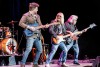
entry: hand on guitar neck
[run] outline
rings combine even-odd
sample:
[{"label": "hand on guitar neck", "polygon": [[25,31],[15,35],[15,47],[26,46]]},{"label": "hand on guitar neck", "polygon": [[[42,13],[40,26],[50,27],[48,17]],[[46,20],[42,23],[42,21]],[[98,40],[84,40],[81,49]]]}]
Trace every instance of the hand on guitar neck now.
[{"label": "hand on guitar neck", "polygon": [[80,35],[85,32],[87,32],[88,29],[83,29],[85,30],[74,32],[75,33],[70,32],[70,37],[72,40],[76,40],[80,37],[77,36]]},{"label": "hand on guitar neck", "polygon": [[78,35],[80,35],[85,32],[87,31],[87,29],[83,29],[85,30],[75,32],[73,33],[69,33],[71,34],[70,38],[73,40],[77,40],[79,38]]},{"label": "hand on guitar neck", "polygon": [[44,28],[48,28],[50,26],[60,24],[60,23],[55,22],[53,23],[48,24],[48,22],[45,26],[44,24]]},{"label": "hand on guitar neck", "polygon": [[91,29],[97,25],[94,23],[93,23],[89,25],[90,26],[86,28],[81,31],[79,31],[72,33],[70,31],[71,37],[73,40],[77,40],[78,39],[77,35],[79,35],[85,32],[87,32],[88,29]]}]

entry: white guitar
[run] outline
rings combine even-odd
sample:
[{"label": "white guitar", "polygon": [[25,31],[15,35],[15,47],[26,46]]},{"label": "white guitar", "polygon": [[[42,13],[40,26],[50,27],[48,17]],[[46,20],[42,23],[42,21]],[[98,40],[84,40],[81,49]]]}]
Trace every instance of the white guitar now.
[{"label": "white guitar", "polygon": [[[66,35],[57,35],[56,39],[55,37],[52,37],[52,40],[54,44],[58,44],[63,41],[67,41],[63,38],[66,38],[72,35],[68,34]],[[74,32],[73,34],[77,36],[78,35],[83,33],[87,31],[85,30],[87,30],[91,28],[92,30],[93,27],[97,26],[97,25],[93,23],[89,25],[90,26],[86,28],[81,31]]]}]

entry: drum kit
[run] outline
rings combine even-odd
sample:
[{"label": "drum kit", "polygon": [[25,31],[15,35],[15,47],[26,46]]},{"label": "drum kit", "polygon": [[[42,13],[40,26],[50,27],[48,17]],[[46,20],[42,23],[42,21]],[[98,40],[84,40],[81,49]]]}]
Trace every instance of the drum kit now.
[{"label": "drum kit", "polygon": [[11,55],[15,53],[16,53],[18,46],[17,42],[14,38],[14,23],[18,22],[16,21],[12,21],[8,23],[12,25],[12,30],[8,27],[6,27],[0,24],[0,47],[1,55]]}]

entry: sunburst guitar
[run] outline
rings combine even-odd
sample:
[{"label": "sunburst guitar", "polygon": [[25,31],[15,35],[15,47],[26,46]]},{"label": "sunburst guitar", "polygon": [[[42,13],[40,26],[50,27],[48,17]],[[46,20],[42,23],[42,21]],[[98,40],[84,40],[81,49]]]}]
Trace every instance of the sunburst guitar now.
[{"label": "sunburst guitar", "polygon": [[[72,36],[69,34],[65,35],[57,35],[57,37],[52,37],[52,41],[54,44],[58,44],[63,41],[67,41],[63,38],[66,38]],[[76,36],[85,32],[87,32],[85,30],[91,29],[96,26],[98,26],[94,23],[93,23],[89,25],[90,26],[86,28],[81,31],[73,32],[73,35],[77,35]]]}]

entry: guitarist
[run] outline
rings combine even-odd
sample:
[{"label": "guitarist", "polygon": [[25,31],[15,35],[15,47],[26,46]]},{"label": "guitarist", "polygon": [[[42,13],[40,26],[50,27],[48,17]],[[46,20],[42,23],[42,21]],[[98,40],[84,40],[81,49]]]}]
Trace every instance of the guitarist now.
[{"label": "guitarist", "polygon": [[[74,50],[74,56],[75,54],[74,59],[74,60],[73,64],[80,65],[78,61],[79,51],[78,40],[78,36],[72,34],[72,36],[66,39],[66,48],[68,49],[67,53],[68,55],[68,50],[69,52],[70,48],[73,48]],[[71,31],[72,33],[78,31],[77,26],[76,28],[76,24],[78,17],[77,15],[71,15],[65,23],[66,30],[69,32]],[[61,62],[66,62],[66,59],[62,58],[64,56],[64,52],[62,52],[60,56],[59,61],[59,62],[63,61]],[[86,30],[85,29],[85,31],[86,31]],[[67,57],[66,56],[66,58],[67,58]]]},{"label": "guitarist", "polygon": [[[29,33],[30,31],[34,33],[30,35],[32,36],[30,36],[26,35],[26,41],[27,39],[26,45],[26,49],[22,58],[21,63],[21,67],[25,67],[25,65],[27,58],[29,54],[32,49],[33,45],[37,46],[36,47],[36,51],[37,49],[36,55],[33,62],[33,66],[36,67],[40,67],[38,66],[38,62],[41,52],[42,54],[42,50],[41,35],[41,30],[37,27],[42,26],[43,26],[41,22],[40,17],[37,13],[39,5],[38,3],[32,2],[33,3],[29,3],[29,12],[28,12],[24,14],[23,15],[21,19],[20,18],[19,26],[20,26],[25,29],[26,33]],[[46,25],[45,27],[47,27]],[[36,44],[33,44],[34,43]]]},{"label": "guitarist", "polygon": [[[65,28],[64,25],[64,14],[62,12],[58,12],[60,13],[57,13],[56,18],[52,21],[50,22],[53,23],[61,23],[57,25],[54,25],[50,26],[49,30],[52,35],[52,37],[58,38],[57,37],[57,35],[64,34],[65,34],[66,30],[63,28]],[[67,49],[64,43],[65,42],[61,42],[58,44],[54,44],[56,43],[51,42],[52,46],[51,52],[50,53],[47,59],[46,58],[46,63],[45,67],[50,67],[50,65],[49,65],[55,54],[59,46],[62,50],[63,50],[65,55],[66,55],[67,51]],[[63,67],[67,67],[67,66],[64,62],[63,65],[62,63]]]}]

